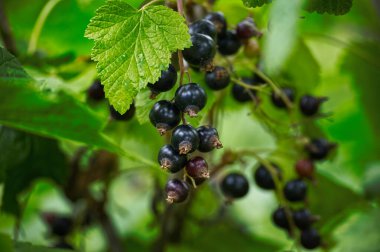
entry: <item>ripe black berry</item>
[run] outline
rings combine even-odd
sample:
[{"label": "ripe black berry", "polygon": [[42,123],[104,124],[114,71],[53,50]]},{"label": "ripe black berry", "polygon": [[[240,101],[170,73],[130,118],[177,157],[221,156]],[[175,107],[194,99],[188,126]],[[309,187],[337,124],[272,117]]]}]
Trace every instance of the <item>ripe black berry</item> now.
[{"label": "ripe black berry", "polygon": [[206,19],[201,19],[203,20],[199,20],[191,24],[189,28],[189,32],[191,35],[197,33],[209,36],[210,37],[214,40],[216,39],[217,32],[214,24],[210,21]]},{"label": "ripe black berry", "polygon": [[186,171],[188,175],[195,179],[205,179],[209,178],[208,164],[207,164],[206,160],[202,157],[196,156],[198,157],[194,157],[189,160],[186,165]]},{"label": "ripe black berry", "polygon": [[218,149],[223,147],[222,143],[220,142],[218,133],[216,129],[210,126],[202,126],[198,128],[197,127],[197,131],[199,136],[200,142],[198,148],[199,151],[204,152],[209,152],[216,148]]},{"label": "ripe black berry", "polygon": [[49,225],[50,230],[52,234],[62,237],[67,236],[72,230],[73,226],[73,222],[71,218],[70,217],[62,216],[58,215],[54,213],[44,213],[43,216],[44,221]]},{"label": "ripe black berry", "polygon": [[178,88],[175,95],[175,104],[178,108],[191,117],[195,117],[200,110],[205,106],[207,101],[207,97],[206,93],[202,87],[197,84],[193,83],[189,83]]},{"label": "ripe black berry", "polygon": [[245,176],[242,175],[238,173],[231,173],[226,176],[223,180],[221,184],[221,189],[224,195],[229,198],[240,198],[244,196],[248,193],[249,189],[249,185],[248,181]]},{"label": "ripe black berry", "polygon": [[305,146],[305,148],[308,153],[310,158],[314,160],[322,160],[326,158],[331,150],[337,146],[335,145],[337,144],[328,142],[327,140],[322,138],[317,138],[319,139],[312,139],[310,143]]},{"label": "ripe black berry", "polygon": [[315,170],[314,164],[311,160],[307,159],[298,160],[295,166],[297,174],[302,178],[312,178],[314,174],[314,170]]},{"label": "ripe black berry", "polygon": [[152,92],[153,96],[159,94],[159,93],[168,91],[173,88],[176,83],[177,79],[177,73],[173,65],[170,64],[168,69],[164,71],[161,71],[161,76],[158,80],[158,81],[153,84],[148,84],[148,86]]},{"label": "ripe black berry", "polygon": [[286,184],[284,188],[284,192],[285,198],[289,201],[293,202],[302,201],[305,199],[307,191],[307,186],[305,182],[299,179],[295,179],[288,182]]},{"label": "ripe black berry", "polygon": [[172,135],[171,139],[171,143],[175,150],[176,150],[181,154],[185,154],[193,152],[198,148],[199,144],[199,137],[197,131],[190,125],[180,125],[174,129]]},{"label": "ripe black berry", "polygon": [[[280,95],[273,91],[271,95],[271,98],[273,105],[279,108],[286,108],[287,105],[286,104]],[[295,98],[295,94],[293,89],[285,87],[281,89],[282,93],[287,97],[290,102],[294,102]]]},{"label": "ripe black berry", "polygon": [[227,27],[227,23],[223,13],[219,12],[211,12],[213,13],[209,13],[205,18],[207,20],[211,21],[215,26],[216,30],[218,34],[224,34],[226,31]]},{"label": "ripe black berry", "polygon": [[[252,99],[254,99],[256,95],[256,90],[250,89],[248,89],[240,85],[236,84],[234,84],[232,90],[232,94],[234,99],[239,102],[243,103],[244,102],[252,101]],[[256,84],[252,78],[250,78],[244,77],[246,78],[242,78],[242,82],[243,82],[248,85],[252,86],[256,85]]]},{"label": "ripe black berry", "polygon": [[240,48],[242,44],[237,36],[235,31],[229,31],[231,30],[227,31],[225,35],[221,37],[218,37],[218,51],[223,55],[227,55],[225,56],[236,54]]},{"label": "ripe black berry", "polygon": [[260,36],[261,34],[256,27],[256,25],[253,19],[251,18],[246,18],[246,19],[242,21],[239,23],[238,24],[236,28],[236,32],[238,37],[243,40],[248,39],[255,36]]},{"label": "ripe black berry", "polygon": [[[275,188],[275,184],[272,176],[268,169],[263,165],[261,164],[256,170],[254,174],[254,178],[256,183],[259,187],[263,189],[270,190]],[[278,179],[281,179],[281,171],[278,166],[272,163],[271,165],[275,168]]]},{"label": "ripe black berry", "polygon": [[169,203],[179,203],[184,201],[187,199],[189,192],[189,187],[187,183],[181,180],[177,179],[173,179],[168,181],[165,188],[166,194],[166,201]]},{"label": "ripe black berry", "polygon": [[205,81],[208,87],[213,90],[219,90],[223,89],[228,86],[228,85],[230,82],[230,76],[226,68],[220,66],[216,66],[213,71],[205,73]]},{"label": "ripe black berry", "polygon": [[149,117],[152,124],[157,128],[158,132],[162,135],[166,133],[166,131],[173,129],[174,127],[178,125],[181,119],[180,118],[180,111],[175,105],[170,102],[165,100],[161,100],[161,101],[156,102],[150,112]]},{"label": "ripe black berry", "polygon": [[100,101],[104,99],[105,97],[105,95],[103,87],[100,81],[101,80],[97,80],[88,88],[87,92],[88,98],[95,101]]},{"label": "ripe black berry", "polygon": [[161,166],[162,169],[167,170],[173,173],[180,171],[186,165],[187,159],[186,155],[181,155],[170,145],[164,145],[160,150],[158,154],[158,161]]},{"label": "ripe black berry", "polygon": [[314,249],[320,246],[321,244],[321,238],[318,232],[318,231],[313,228],[309,228],[311,229],[303,230],[301,233],[301,237],[300,241],[302,246],[307,249]]},{"label": "ripe black berry", "polygon": [[286,210],[283,208],[281,207],[277,209],[273,212],[272,216],[272,220],[274,224],[278,227],[286,230],[290,230],[290,225],[286,214]]},{"label": "ripe black berry", "polygon": [[127,121],[132,119],[135,114],[136,109],[134,104],[133,102],[130,106],[130,107],[124,114],[120,114],[118,111],[117,112],[111,104],[109,107],[110,111],[110,115],[112,119],[119,121]]},{"label": "ripe black berry", "polygon": [[312,116],[317,114],[319,110],[320,106],[323,102],[327,101],[327,98],[325,97],[316,97],[309,95],[305,95],[301,97],[301,98],[299,106],[301,111],[303,115],[308,116]]},{"label": "ripe black berry", "polygon": [[192,34],[191,36],[192,46],[183,50],[183,55],[186,61],[191,65],[195,66],[206,67],[206,68],[211,64],[214,57],[216,53],[216,45],[213,39],[210,37],[206,35],[200,34],[196,33],[198,34]]},{"label": "ripe black berry", "polygon": [[313,222],[314,220],[314,219],[310,212],[306,209],[299,209],[301,210],[294,211],[293,214],[293,219],[295,224],[300,230],[304,230],[309,228]]}]

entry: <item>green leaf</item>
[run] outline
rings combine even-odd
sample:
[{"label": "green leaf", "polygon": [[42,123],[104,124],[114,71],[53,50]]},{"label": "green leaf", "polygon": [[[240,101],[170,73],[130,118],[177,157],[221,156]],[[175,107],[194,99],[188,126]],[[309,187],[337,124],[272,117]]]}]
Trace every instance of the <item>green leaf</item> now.
[{"label": "green leaf", "polygon": [[243,0],[244,5],[248,7],[259,7],[272,2],[272,0]]},{"label": "green leaf", "polygon": [[316,12],[320,14],[329,13],[327,14],[338,15],[343,15],[349,12],[352,6],[353,2],[353,0],[309,0],[307,6],[306,5],[306,10],[310,12]]},{"label": "green leaf", "polygon": [[0,251],[9,252],[14,252],[12,240],[11,239],[8,235],[4,234],[0,234]]},{"label": "green leaf", "polygon": [[279,71],[292,51],[297,40],[298,21],[300,20],[300,14],[302,7],[303,0],[296,0],[292,1],[286,0],[278,0],[273,3],[270,15],[269,31],[264,46],[264,63],[269,74],[277,73]]},{"label": "green leaf", "polygon": [[184,18],[169,8],[162,6],[149,6],[143,9],[137,10],[125,2],[113,0],[107,2],[104,6],[98,9],[94,18],[92,18],[86,31],[85,36],[96,41],[92,51],[92,58],[97,62],[97,69],[105,89],[106,96],[117,111],[124,114],[139,91],[143,89],[149,83],[155,83],[160,76],[162,70],[166,70],[169,64],[172,52],[191,46],[190,36]]},{"label": "green leaf", "polygon": [[32,245],[31,243],[25,242],[17,242],[15,245],[16,252],[65,252],[72,251],[74,250],[61,249],[46,247],[42,246]]}]

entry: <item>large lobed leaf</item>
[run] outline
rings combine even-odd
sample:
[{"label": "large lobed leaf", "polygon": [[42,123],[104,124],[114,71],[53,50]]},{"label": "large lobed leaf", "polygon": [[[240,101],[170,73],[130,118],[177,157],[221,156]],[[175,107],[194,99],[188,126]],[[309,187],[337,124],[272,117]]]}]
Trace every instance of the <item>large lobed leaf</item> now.
[{"label": "large lobed leaf", "polygon": [[104,6],[98,9],[95,16],[91,20],[87,28],[85,36],[96,41],[92,51],[92,58],[97,62],[97,69],[105,89],[106,96],[118,112],[124,113],[129,107],[137,93],[149,83],[154,83],[160,77],[161,71],[167,69],[170,62],[172,52],[191,46],[190,36],[184,18],[169,8],[162,6],[149,6],[138,10],[134,8],[127,3],[116,0],[112,0],[107,2]]},{"label": "large lobed leaf", "polygon": [[320,14],[322,14],[326,13],[334,15],[343,15],[350,11],[351,8],[353,3],[353,0],[309,0],[307,5],[306,10],[310,12],[316,12]]}]

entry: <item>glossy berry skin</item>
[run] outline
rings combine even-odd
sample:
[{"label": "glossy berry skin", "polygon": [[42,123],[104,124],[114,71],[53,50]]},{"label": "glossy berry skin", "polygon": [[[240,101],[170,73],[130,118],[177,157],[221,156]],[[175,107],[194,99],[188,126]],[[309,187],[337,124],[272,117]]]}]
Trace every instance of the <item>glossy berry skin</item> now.
[{"label": "glossy berry skin", "polygon": [[224,178],[221,183],[221,188],[222,192],[227,198],[231,198],[235,199],[244,197],[248,192],[249,190],[249,185],[248,181],[244,175],[237,173],[231,173],[224,177]]},{"label": "glossy berry skin", "polygon": [[192,36],[192,34],[197,34],[197,33],[209,36],[210,37],[214,40],[216,39],[217,33],[215,26],[212,22],[206,19],[201,19],[203,20],[199,20],[191,24],[189,28],[189,32]]},{"label": "glossy berry skin", "polygon": [[[251,89],[248,89],[240,85],[236,84],[234,84],[232,90],[232,95],[235,100],[241,103],[247,102],[252,100],[256,95],[256,91]],[[242,78],[242,80],[245,84],[252,86],[256,85],[255,84],[254,80],[252,78],[246,78],[248,77]]]},{"label": "glossy berry skin", "polygon": [[181,170],[185,166],[187,162],[187,158],[186,155],[181,155],[170,145],[165,145],[159,150],[158,157],[158,161],[161,166],[161,168],[168,171],[172,173],[175,173]]},{"label": "glossy berry skin", "polygon": [[136,109],[134,104],[131,104],[129,109],[123,114],[121,114],[117,111],[116,111],[112,105],[109,106],[110,111],[110,115],[112,119],[119,121],[128,121],[132,119],[135,114]]},{"label": "glossy berry skin", "polygon": [[[270,190],[275,189],[275,184],[273,178],[271,174],[268,170],[264,165],[260,165],[256,170],[254,174],[254,178],[257,185],[261,188],[266,190]],[[279,168],[279,167],[272,163],[271,165],[276,169],[278,179],[281,179],[281,172]]]},{"label": "glossy berry skin", "polygon": [[261,34],[257,29],[254,20],[251,18],[246,18],[246,19],[242,21],[239,23],[238,24],[236,28],[236,33],[239,38],[240,39],[245,40],[255,36],[260,36]]},{"label": "glossy berry skin", "polygon": [[157,128],[158,132],[162,135],[166,133],[166,131],[170,130],[177,126],[180,122],[181,120],[180,115],[180,111],[174,104],[170,102],[165,100],[162,100],[155,103],[150,112],[149,117],[152,124]]},{"label": "glossy berry skin", "polygon": [[216,45],[213,39],[206,35],[197,33],[191,35],[192,46],[183,50],[183,56],[188,63],[193,66],[200,67],[202,67],[206,66],[211,63],[216,53]]},{"label": "glossy berry skin", "polygon": [[193,83],[189,83],[178,88],[175,94],[175,105],[182,111],[187,114],[191,117],[195,117],[200,110],[203,109],[206,104],[207,100],[207,96],[206,93],[202,87],[197,84]]},{"label": "glossy berry skin", "polygon": [[205,81],[208,87],[213,90],[220,90],[226,88],[230,82],[230,75],[225,67],[217,66],[211,72],[207,72],[205,75]]},{"label": "glossy berry skin", "polygon": [[308,152],[309,156],[312,160],[321,160],[326,159],[329,154],[330,150],[334,148],[336,145],[336,144],[328,142],[327,140],[322,138],[317,138],[319,139],[312,139],[310,143],[309,144],[305,146],[306,151]]},{"label": "glossy berry skin", "polygon": [[299,179],[295,179],[288,182],[286,184],[284,188],[284,195],[287,200],[291,202],[296,202],[303,201],[306,197],[307,190],[307,186],[305,182]]},{"label": "glossy berry skin", "polygon": [[207,20],[211,21],[214,25],[216,29],[218,35],[220,35],[226,33],[227,27],[227,23],[223,13],[219,12],[211,12],[213,13],[209,13],[205,18]]},{"label": "glossy berry skin", "polygon": [[305,95],[303,96],[302,96],[300,101],[299,106],[301,113],[306,116],[312,116],[316,115],[319,111],[320,105],[328,99],[324,97],[316,97],[309,95]]},{"label": "glossy berry skin", "polygon": [[313,217],[310,212],[306,209],[299,209],[301,210],[294,211],[293,214],[293,219],[295,224],[300,230],[304,230],[309,228],[313,222]]},{"label": "glossy berry skin", "polygon": [[206,161],[203,157],[197,156],[198,157],[194,157],[189,160],[186,165],[186,170],[187,174],[193,178],[198,179],[205,179],[209,178],[209,176],[208,165]]},{"label": "glossy berry skin", "polygon": [[220,53],[221,54],[227,56],[236,54],[239,50],[242,44],[237,36],[235,31],[227,31],[225,35],[221,37],[218,37],[218,50]]},{"label": "glossy berry skin", "polygon": [[[273,104],[273,105],[279,108],[286,108],[287,106],[283,99],[282,99],[280,95],[273,91],[271,95],[271,100]],[[294,102],[295,98],[295,93],[293,89],[291,88],[286,87],[281,89],[282,93],[287,97],[290,102]]]},{"label": "glossy berry skin", "polygon": [[284,208],[280,207],[275,210],[272,215],[272,220],[274,224],[278,227],[286,230],[290,230],[290,225],[287,218],[286,212]]},{"label": "glossy berry skin", "polygon": [[180,203],[186,200],[189,194],[189,187],[187,183],[181,180],[177,179],[172,179],[167,182],[165,189],[166,195],[166,199],[168,203]]},{"label": "glossy berry skin", "polygon": [[105,95],[103,87],[100,81],[101,80],[97,80],[88,88],[87,93],[87,95],[90,100],[96,101],[100,101],[104,99],[105,99]]},{"label": "glossy berry skin", "polygon": [[173,88],[176,83],[177,79],[177,74],[176,70],[173,65],[170,64],[167,70],[163,71],[161,71],[161,76],[158,80],[158,81],[153,84],[149,84],[147,85],[153,94],[159,94],[159,93],[168,91]]},{"label": "glossy berry skin", "polygon": [[193,152],[198,148],[199,144],[199,137],[197,131],[190,125],[180,125],[174,129],[172,135],[171,139],[171,143],[175,150],[179,152],[179,154],[185,154]]},{"label": "glossy berry skin", "polygon": [[295,168],[298,175],[302,178],[312,178],[314,174],[315,168],[314,164],[311,160],[307,159],[303,159],[296,162]]},{"label": "glossy berry skin", "polygon": [[313,228],[312,228],[301,231],[301,235],[300,242],[303,247],[307,249],[314,249],[320,246],[321,244],[321,238],[318,232],[318,231]]},{"label": "glossy berry skin", "polygon": [[216,129],[210,126],[201,126],[197,128],[197,130],[200,141],[198,148],[199,152],[209,152],[215,149],[215,148],[219,149],[223,147],[222,143],[220,142],[218,133]]}]

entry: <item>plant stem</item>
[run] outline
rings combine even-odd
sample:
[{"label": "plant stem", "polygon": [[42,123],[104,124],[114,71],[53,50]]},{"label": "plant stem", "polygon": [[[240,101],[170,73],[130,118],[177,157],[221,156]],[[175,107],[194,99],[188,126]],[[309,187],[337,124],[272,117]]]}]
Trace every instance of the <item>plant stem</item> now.
[{"label": "plant stem", "polygon": [[49,0],[45,5],[41,11],[34,26],[29,43],[28,47],[27,52],[30,56],[34,54],[36,50],[39,37],[42,29],[48,16],[54,8],[61,0]]},{"label": "plant stem", "polygon": [[231,81],[238,85],[239,85],[247,89],[255,90],[259,91],[263,91],[263,90],[265,87],[265,85],[263,86],[262,87],[249,85],[238,79],[233,77],[231,77]]},{"label": "plant stem", "polygon": [[0,34],[3,40],[5,48],[11,53],[17,57],[18,53],[14,39],[8,20],[5,11],[4,1],[0,0]]}]

